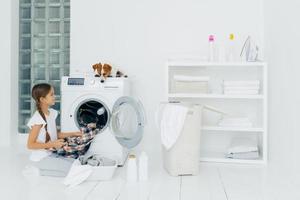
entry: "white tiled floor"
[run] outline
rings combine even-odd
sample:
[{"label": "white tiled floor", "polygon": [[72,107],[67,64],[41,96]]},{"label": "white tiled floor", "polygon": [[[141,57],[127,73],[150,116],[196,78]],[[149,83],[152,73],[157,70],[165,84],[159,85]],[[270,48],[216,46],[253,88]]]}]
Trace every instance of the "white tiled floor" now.
[{"label": "white tiled floor", "polygon": [[201,199],[202,200],[287,200],[299,200],[300,196],[299,185],[291,181],[285,173],[275,166],[232,165],[224,164],[200,163],[200,174],[196,176],[170,177],[162,168],[161,162],[153,161],[150,167],[150,180],[146,182],[133,184],[126,183],[125,178],[125,168],[119,168],[114,176],[113,180],[105,182],[86,182],[74,188],[66,188],[62,183],[62,178],[42,177],[23,177],[22,170],[27,163],[28,154],[24,153],[16,153],[12,148],[1,149],[2,155],[0,171],[0,191],[1,199],[20,199],[24,200],[47,199],[70,199],[74,200],[78,199],[99,200],[142,200],[146,199],[153,200],[162,200],[166,199],[179,200]]}]

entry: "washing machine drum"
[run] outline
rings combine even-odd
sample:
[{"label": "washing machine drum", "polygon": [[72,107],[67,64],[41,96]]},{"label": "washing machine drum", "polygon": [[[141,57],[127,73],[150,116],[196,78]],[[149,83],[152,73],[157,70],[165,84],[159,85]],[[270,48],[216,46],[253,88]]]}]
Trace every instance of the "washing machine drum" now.
[{"label": "washing machine drum", "polygon": [[108,125],[112,133],[121,145],[127,148],[132,148],[136,146],[142,139],[145,122],[145,114],[144,109],[140,101],[136,101],[134,98],[124,96],[119,98],[114,104],[110,113],[107,106],[103,103],[97,100],[90,100],[82,102],[75,111],[76,118],[75,120],[78,127],[86,127],[90,123],[96,123],[96,128],[99,128],[100,130],[105,129]]},{"label": "washing machine drum", "polygon": [[108,124],[109,119],[109,115],[108,108],[102,103],[98,101],[93,100],[89,100],[82,103],[80,105],[77,109],[76,114],[77,123],[79,127],[85,127],[90,123],[94,123],[96,124],[96,128],[100,129],[100,130],[105,128]]}]

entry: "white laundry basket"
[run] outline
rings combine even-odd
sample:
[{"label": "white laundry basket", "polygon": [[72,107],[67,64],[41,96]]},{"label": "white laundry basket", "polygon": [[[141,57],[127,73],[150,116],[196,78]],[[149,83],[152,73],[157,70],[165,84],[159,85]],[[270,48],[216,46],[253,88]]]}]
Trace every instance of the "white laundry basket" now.
[{"label": "white laundry basket", "polygon": [[200,145],[201,123],[202,117],[202,113],[203,105],[191,105],[187,114],[182,132],[176,142],[172,148],[168,150],[162,145],[164,167],[170,175],[174,176],[185,175],[197,175],[199,172]]}]

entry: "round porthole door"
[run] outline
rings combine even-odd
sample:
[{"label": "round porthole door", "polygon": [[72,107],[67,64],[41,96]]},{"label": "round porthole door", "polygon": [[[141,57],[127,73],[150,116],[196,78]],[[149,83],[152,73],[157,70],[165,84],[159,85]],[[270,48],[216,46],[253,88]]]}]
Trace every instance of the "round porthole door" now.
[{"label": "round porthole door", "polygon": [[97,99],[86,99],[78,104],[77,108],[75,110],[74,117],[75,123],[79,129],[81,127],[86,127],[87,125],[91,123],[95,123],[97,129],[102,130],[106,128],[108,126],[109,122],[110,113],[107,106],[101,101]]},{"label": "round porthole door", "polygon": [[136,100],[131,97],[125,96],[118,99],[115,103],[113,107],[110,121],[110,125],[111,131],[114,135],[118,142],[124,147],[129,149],[134,147],[139,144],[143,136],[145,123],[145,114],[143,106],[140,101]]}]

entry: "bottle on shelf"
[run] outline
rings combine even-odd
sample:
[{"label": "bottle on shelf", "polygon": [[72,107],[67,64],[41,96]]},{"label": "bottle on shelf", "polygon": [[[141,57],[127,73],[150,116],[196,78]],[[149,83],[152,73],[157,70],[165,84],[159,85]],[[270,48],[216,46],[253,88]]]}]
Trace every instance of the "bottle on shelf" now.
[{"label": "bottle on shelf", "polygon": [[208,42],[209,42],[209,46],[208,59],[209,62],[213,62],[216,61],[215,50],[215,36],[213,35],[209,35]]},{"label": "bottle on shelf", "polygon": [[229,39],[227,49],[227,60],[228,62],[232,62],[236,61],[235,44],[235,38],[234,34],[231,33],[229,36]]}]

